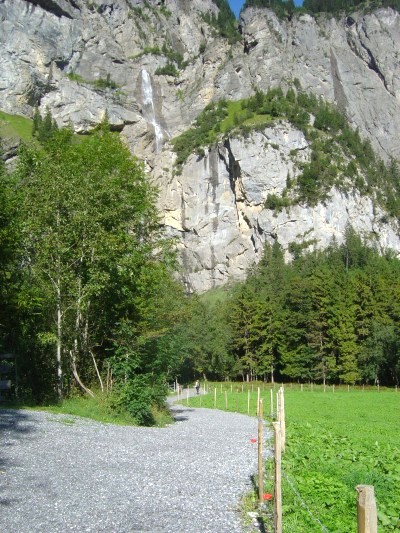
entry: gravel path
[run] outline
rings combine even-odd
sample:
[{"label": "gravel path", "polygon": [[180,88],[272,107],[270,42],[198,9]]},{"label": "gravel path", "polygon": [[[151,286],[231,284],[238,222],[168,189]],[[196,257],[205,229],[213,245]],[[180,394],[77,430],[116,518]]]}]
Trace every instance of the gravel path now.
[{"label": "gravel path", "polygon": [[243,415],[204,409],[191,409],[182,405],[171,407],[177,422],[164,429],[116,426],[70,416],[30,411],[0,410],[0,531],[4,533],[46,532],[163,532],[184,533],[194,531],[218,533],[244,532],[237,506],[241,496],[251,488],[251,475],[257,472],[257,448],[249,439],[257,435],[257,420]]}]

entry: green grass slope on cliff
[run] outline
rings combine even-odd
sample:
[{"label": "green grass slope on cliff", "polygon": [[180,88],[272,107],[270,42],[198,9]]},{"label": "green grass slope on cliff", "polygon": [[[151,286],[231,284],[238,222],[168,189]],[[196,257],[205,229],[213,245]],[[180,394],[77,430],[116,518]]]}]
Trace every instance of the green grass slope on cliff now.
[{"label": "green grass slope on cliff", "polygon": [[32,139],[32,120],[18,115],[11,115],[4,112],[0,110],[0,138],[18,138],[22,140],[27,141]]}]

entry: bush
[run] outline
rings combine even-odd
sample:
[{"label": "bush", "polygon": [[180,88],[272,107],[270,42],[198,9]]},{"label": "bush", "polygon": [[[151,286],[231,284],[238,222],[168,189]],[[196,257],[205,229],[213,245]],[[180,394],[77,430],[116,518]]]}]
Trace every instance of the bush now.
[{"label": "bush", "polygon": [[104,80],[104,78],[100,78],[91,83],[97,88],[100,89],[104,89],[109,88],[114,89],[118,88],[118,86],[116,82],[111,79],[110,74],[107,74],[107,76]]},{"label": "bush", "polygon": [[166,75],[174,77],[178,77],[179,76],[179,72],[176,68],[174,64],[170,62],[169,62],[163,67],[159,67],[155,72],[156,75]]},{"label": "bush", "polygon": [[111,401],[112,408],[118,412],[127,412],[136,420],[139,425],[148,426],[154,425],[155,422],[152,411],[152,407],[162,408],[166,397],[168,393],[166,385],[160,381],[155,381],[152,375],[141,374],[137,375],[118,385],[114,389]]},{"label": "bush", "polygon": [[291,206],[291,202],[289,198],[276,196],[275,194],[268,194],[267,198],[264,205],[265,209],[274,210],[278,210],[278,211],[282,210],[282,208]]},{"label": "bush", "polygon": [[345,127],[345,119],[343,115],[338,111],[331,106],[326,104],[320,104],[315,116],[314,127],[321,130],[335,133],[341,130]]}]

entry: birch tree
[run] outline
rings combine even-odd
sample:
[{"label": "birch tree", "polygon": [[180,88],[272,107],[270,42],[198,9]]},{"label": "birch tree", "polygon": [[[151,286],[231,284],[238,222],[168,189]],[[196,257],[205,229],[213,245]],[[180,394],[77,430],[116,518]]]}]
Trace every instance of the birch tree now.
[{"label": "birch tree", "polygon": [[146,179],[141,164],[133,158],[116,136],[103,127],[97,133],[77,143],[71,133],[65,130],[55,134],[44,148],[26,147],[22,150],[17,176],[20,198],[20,220],[23,246],[21,255],[27,281],[26,289],[39,295],[39,313],[46,318],[35,333],[44,346],[53,348],[57,396],[61,399],[63,394],[64,372],[71,370],[75,379],[86,392],[93,394],[85,381],[97,377],[101,388],[102,382],[98,358],[104,358],[115,328],[122,316],[135,322],[134,299],[143,287],[138,288],[138,281],[143,282],[143,266],[163,259],[169,247],[162,237],[155,204],[157,191]]}]

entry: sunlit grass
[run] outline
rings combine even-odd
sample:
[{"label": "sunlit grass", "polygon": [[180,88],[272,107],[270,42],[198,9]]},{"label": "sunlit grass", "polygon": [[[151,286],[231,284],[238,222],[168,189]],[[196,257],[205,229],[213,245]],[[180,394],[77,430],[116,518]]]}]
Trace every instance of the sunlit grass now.
[{"label": "sunlit grass", "polygon": [[244,120],[243,124],[250,127],[267,126],[271,124],[272,120],[272,118],[268,115],[255,115],[245,120]]},{"label": "sunlit grass", "polygon": [[9,138],[19,138],[25,141],[28,141],[32,139],[32,128],[33,120],[17,115],[13,115],[0,111],[0,137]]},{"label": "sunlit grass", "polygon": [[237,101],[229,101],[227,104],[227,110],[228,114],[226,118],[221,122],[221,132],[225,132],[232,129],[235,124],[235,117],[236,115],[240,122],[242,122],[245,116],[246,112],[247,111],[242,109],[242,100]]},{"label": "sunlit grass", "polygon": [[[380,533],[400,530],[400,426],[399,421],[400,393],[393,389],[370,387],[327,386],[305,385],[286,385],[285,390],[285,405],[287,436],[286,451],[283,458],[283,530],[288,533],[321,531],[321,523],[328,531],[343,532],[357,531],[356,488],[358,484],[374,485],[377,503]],[[271,389],[274,413],[278,387],[260,383],[225,383],[207,384],[208,395],[186,399],[184,394],[182,401],[193,407],[200,406],[224,410],[235,411],[256,416],[258,389],[263,400],[264,418],[271,421]],[[265,468],[269,472],[264,489],[273,493],[272,463]]]},{"label": "sunlit grass", "polygon": [[[16,402],[5,404],[1,407],[7,408],[26,409],[50,412],[50,413],[68,415],[91,419],[102,423],[106,423],[118,425],[124,425],[137,426],[135,418],[128,413],[117,411],[112,408],[110,399],[106,394],[97,393],[95,398],[88,396],[76,396],[65,399],[61,402],[49,402],[40,406],[29,404]],[[162,428],[173,421],[168,409],[162,410],[153,407],[151,410],[154,421],[154,425]]]},{"label": "sunlit grass", "polygon": [[268,126],[272,121],[271,116],[263,114],[254,114],[249,112],[247,108],[243,109],[243,104],[244,100],[240,100],[238,101],[229,101],[227,104],[227,109],[228,115],[221,123],[220,129],[222,133],[224,133],[242,125],[250,127]]},{"label": "sunlit grass", "polygon": [[208,291],[200,295],[200,300],[209,306],[214,305],[217,301],[224,302],[232,295],[228,287],[224,286],[225,287],[219,287]]}]

